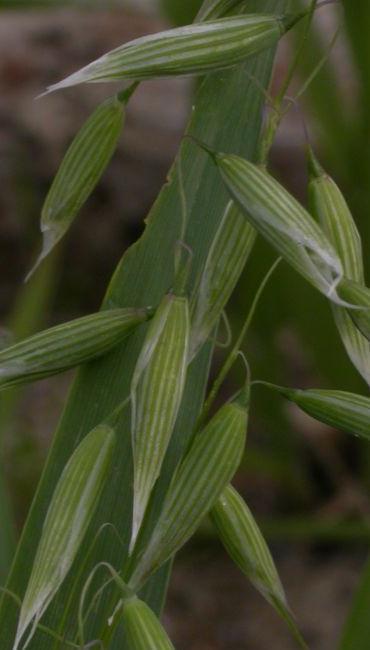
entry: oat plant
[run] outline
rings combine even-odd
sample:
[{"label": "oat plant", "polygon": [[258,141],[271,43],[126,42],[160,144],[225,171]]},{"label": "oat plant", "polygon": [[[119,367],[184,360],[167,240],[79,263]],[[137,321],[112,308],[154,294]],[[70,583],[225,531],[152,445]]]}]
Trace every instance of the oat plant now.
[{"label": "oat plant", "polygon": [[[331,387],[324,389],[276,386],[266,378],[253,380],[246,361],[246,379],[233,396],[215,407],[215,398],[230,368],[237,359],[263,287],[251,306],[245,306],[245,323],[226,353],[223,367],[206,397],[206,388],[220,321],[258,235],[266,239],[279,256],[328,299],[348,356],[365,379],[369,380],[369,291],[364,284],[360,236],[340,191],[309,150],[310,204],[306,209],[268,171],[270,149],[281,121],[286,114],[285,97],[306,42],[318,3],[314,0],[302,11],[293,13],[288,0],[239,1],[205,0],[193,24],[136,39],[119,47],[51,86],[47,92],[62,92],[70,86],[117,81],[117,92],[94,111],[73,140],[50,188],[41,213],[42,249],[38,265],[58,243],[99,181],[116,148],[130,97],[148,79],[194,75],[200,77],[189,124],[167,181],[150,211],[142,237],[125,253],[112,278],[100,312],[34,335],[0,351],[0,388],[31,381],[79,366],[24,529],[1,601],[0,618],[1,649],[124,648],[128,650],[169,649],[174,647],[159,619],[175,554],[193,535],[208,514],[230,558],[286,623],[298,647],[307,648],[270,552],[251,510],[231,484],[245,450],[249,415],[255,390],[274,390],[313,417],[368,440],[370,436],[370,398]],[[275,52],[281,38],[301,21],[303,37],[278,93],[270,98],[268,89]],[[263,126],[262,117],[265,101],[271,109]]]}]

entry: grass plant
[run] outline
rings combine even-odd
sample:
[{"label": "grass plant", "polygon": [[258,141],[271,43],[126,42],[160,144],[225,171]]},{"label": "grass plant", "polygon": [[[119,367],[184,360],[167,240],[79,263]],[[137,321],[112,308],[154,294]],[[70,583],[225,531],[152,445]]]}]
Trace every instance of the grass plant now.
[{"label": "grass plant", "polygon": [[[49,89],[62,91],[70,85],[132,80],[134,86],[119,88],[117,96],[98,107],[69,149],[44,204],[40,229],[55,232],[42,256],[61,238],[100,179],[114,151],[122,127],[124,108],[140,81],[170,76],[201,75],[187,131],[167,181],[150,211],[143,235],[123,256],[108,287],[101,314],[60,326],[33,336],[0,351],[0,378],[16,366],[19,381],[36,379],[75,366],[80,366],[49,454],[17,551],[0,606],[0,647],[4,650],[61,650],[65,647],[137,650],[174,647],[159,621],[175,554],[192,537],[208,513],[233,561],[282,617],[300,648],[308,648],[290,609],[274,562],[250,509],[230,484],[241,462],[257,383],[268,386],[320,421],[369,439],[369,398],[334,387],[319,389],[282,388],[270,382],[270,376],[254,382],[247,362],[247,376],[237,393],[209,415],[216,393],[238,355],[265,280],[208,396],[206,391],[218,325],[258,234],[332,305],[342,341],[359,372],[367,378],[370,370],[361,349],[367,349],[369,292],[362,271],[360,237],[348,206],[324,174],[325,185],[315,184],[311,214],[267,171],[271,147],[285,111],[284,99],[310,38],[311,24],[319,3],[311,0],[303,12],[286,0],[238,2],[206,0],[193,24],[142,37],[113,50]],[[302,21],[301,39],[279,91],[271,98],[268,89],[278,40]],[[343,637],[342,650],[359,637],[369,593],[368,569]],[[124,318],[124,332],[109,339],[109,319]],[[261,122],[265,100],[273,108],[265,124]],[[110,577],[103,579],[96,569],[104,567]]]}]

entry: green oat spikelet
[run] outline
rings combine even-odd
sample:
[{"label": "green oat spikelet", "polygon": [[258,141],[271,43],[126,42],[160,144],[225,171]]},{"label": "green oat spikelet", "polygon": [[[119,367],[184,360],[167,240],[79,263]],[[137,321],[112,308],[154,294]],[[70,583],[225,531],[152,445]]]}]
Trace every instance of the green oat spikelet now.
[{"label": "green oat spikelet", "polygon": [[138,563],[129,584],[135,592],[150,575],[179,550],[195,532],[204,517],[212,507],[237,470],[244,449],[248,417],[247,404],[242,397],[222,406],[203,430],[197,434],[187,454],[175,473],[158,520],[149,543]]},{"label": "green oat spikelet", "polygon": [[149,606],[143,601],[138,598],[133,598],[125,601],[121,608],[123,608],[122,619],[126,636],[130,650],[174,650],[174,647],[159,620]]},{"label": "green oat spikelet", "polygon": [[212,157],[230,194],[242,210],[245,216],[256,229],[279,253],[282,257],[322,293],[335,302],[343,304],[336,291],[336,286],[344,274],[340,258],[324,233],[311,216],[288,191],[263,168],[236,155],[211,152],[204,147]]},{"label": "green oat spikelet", "polygon": [[159,475],[166,451],[173,431],[180,406],[185,385],[188,356],[190,326],[188,298],[168,293],[162,300],[151,322],[134,371],[131,387],[132,411],[132,441],[134,464],[133,527],[130,548],[132,552],[154,484]]},{"label": "green oat spikelet", "polygon": [[119,80],[142,80],[165,77],[189,75],[199,75],[233,66],[258,53],[275,45],[283,34],[295,24],[305,13],[301,13],[294,15],[282,15],[278,16],[253,14],[242,16],[223,18],[214,21],[199,23],[173,29],[139,38],[125,44],[109,52],[60,82],[48,87],[49,92],[84,83],[105,82]]},{"label": "green oat spikelet", "polygon": [[73,453],[64,469],[58,482],[48,509],[26,591],[23,600],[13,650],[17,650],[28,627],[32,622],[32,628],[23,649],[32,638],[38,623],[68,573],[77,554],[96,507],[107,475],[114,446],[115,436],[114,429],[102,423],[96,427],[86,436]]},{"label": "green oat spikelet", "polygon": [[148,319],[150,310],[145,309],[123,308],[102,311],[61,324],[40,332],[15,344],[0,350],[0,391],[9,387],[22,384],[54,375],[98,357],[104,354],[130,334],[135,327]]},{"label": "green oat spikelet", "polygon": [[246,219],[236,204],[231,201],[227,206],[224,214],[213,241],[199,282],[191,302],[191,317],[192,322],[189,358],[192,360],[213,330],[238,281],[255,242],[256,236],[256,231]]},{"label": "green oat spikelet", "polygon": [[[360,235],[344,197],[333,179],[325,173],[316,159],[310,146],[308,150],[310,175],[309,190],[309,196],[311,211],[313,215],[321,224],[327,236],[335,248],[341,260],[345,277],[360,284],[364,284],[364,273],[362,247]],[[370,343],[361,333],[354,323],[348,311],[342,307],[332,304],[334,319],[346,350],[352,362],[369,385],[370,383]]]},{"label": "green oat spikelet", "polygon": [[224,546],[234,562],[266,600],[275,608],[279,615],[283,618],[302,647],[306,647],[304,642],[298,630],[292,614],[286,600],[285,594],[273,560],[267,545],[252,514],[244,500],[230,484],[224,490],[210,513],[211,519]]},{"label": "green oat spikelet", "polygon": [[125,114],[124,102],[114,95],[103,103],[94,111],[75,137],[65,155],[51,186],[42,209],[40,226],[43,239],[42,251],[27,278],[28,279],[42,261],[67,232],[78,213],[95,188],[111,159],[116,148],[123,127]]},{"label": "green oat spikelet", "polygon": [[267,382],[259,382],[262,384],[278,392],[296,405],[306,413],[314,418],[335,428],[341,429],[370,441],[370,398],[357,394],[339,390],[317,389],[293,389],[274,385]]}]

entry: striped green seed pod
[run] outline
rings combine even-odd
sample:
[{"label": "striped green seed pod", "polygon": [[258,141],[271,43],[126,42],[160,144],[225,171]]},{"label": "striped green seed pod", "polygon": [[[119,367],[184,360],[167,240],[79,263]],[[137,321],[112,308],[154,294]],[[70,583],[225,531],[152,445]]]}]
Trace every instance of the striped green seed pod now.
[{"label": "striped green seed pod", "polygon": [[278,16],[251,14],[243,16],[223,18],[214,21],[194,24],[142,37],[116,48],[60,82],[48,87],[49,92],[83,83],[112,81],[117,80],[142,80],[165,77],[203,74],[235,65],[243,61],[247,58],[276,44],[282,35],[296,23],[305,13]]},{"label": "striped green seed pod", "polygon": [[212,244],[197,288],[191,302],[191,318],[192,322],[189,359],[192,360],[213,330],[238,281],[255,242],[256,236],[256,231],[246,219],[236,204],[230,201],[226,209]]},{"label": "striped green seed pod", "polygon": [[25,595],[23,599],[13,650],[17,649],[28,627],[33,623],[27,642],[32,638],[39,621],[67,575],[78,552],[98,502],[107,475],[114,446],[115,436],[113,429],[107,425],[101,424],[92,430],[77,447],[64,469],[57,485],[48,509]]},{"label": "striped green seed pod", "polygon": [[29,275],[31,274],[65,234],[83,205],[92,193],[111,159],[117,145],[123,127],[125,112],[124,103],[116,96],[107,100],[97,108],[83,126],[72,142],[61,164],[48,193],[42,210],[40,226],[43,238],[43,244],[41,253]]},{"label": "striped green seed pod", "polygon": [[[341,260],[345,277],[362,284],[364,283],[364,271],[361,238],[344,197],[334,180],[324,172],[314,155],[311,148],[309,148],[309,167],[310,173],[309,196],[311,211],[313,215],[321,224],[325,233],[335,248]],[[346,350],[352,362],[366,381],[370,385],[370,343],[361,333],[346,310],[332,303],[334,319]]]},{"label": "striped green seed pod", "polygon": [[123,623],[126,637],[130,650],[174,650],[174,647],[157,617],[148,605],[143,601],[138,598],[133,598],[123,603]]},{"label": "striped green seed pod", "polygon": [[132,413],[132,440],[134,464],[134,483],[133,522],[131,544],[131,551],[136,540],[154,484],[159,475],[164,458],[175,424],[182,398],[186,377],[190,328],[188,301],[186,297],[169,294],[164,297],[151,323],[134,371],[131,387]]},{"label": "striped green seed pod", "polygon": [[148,319],[149,310],[145,309],[124,308],[122,309],[106,310],[73,320],[40,332],[0,351],[0,390],[57,374],[71,368],[98,357],[104,354],[130,334],[135,327]]},{"label": "striped green seed pod", "polygon": [[213,158],[224,182],[232,197],[240,207],[248,220],[279,253],[283,258],[320,291],[332,300],[342,303],[336,292],[336,286],[343,275],[342,265],[337,253],[322,230],[310,215],[287,190],[262,168],[238,156],[208,151]]},{"label": "striped green seed pod", "polygon": [[359,308],[357,309],[349,309],[348,313],[356,326],[367,340],[370,341],[370,289],[362,284],[346,278],[343,278],[338,286],[338,293],[343,300]]},{"label": "striped green seed pod", "polygon": [[151,539],[134,572],[129,585],[134,591],[138,590],[149,576],[178,551],[194,533],[202,520],[214,505],[222,491],[230,481],[239,466],[245,443],[248,415],[245,403],[238,401],[223,406],[206,426],[196,437],[183,461],[175,474],[167,495],[161,514],[152,535]]},{"label": "striped green seed pod", "polygon": [[285,594],[272,557],[265,541],[253,516],[244,500],[230,484],[224,490],[210,513],[212,521],[222,542],[231,558],[261,594],[276,610],[286,622],[294,635],[302,644],[302,640],[286,600]]},{"label": "striped green seed pod", "polygon": [[287,606],[286,597],[271,555],[264,539],[247,505],[243,499],[230,484],[225,489],[212,509],[210,515],[219,536],[230,556],[240,569],[251,581],[256,588],[273,606],[277,604],[285,610]]},{"label": "striped green seed pod", "polygon": [[206,0],[202,5],[196,17],[195,22],[201,22],[213,20],[221,17],[240,5],[245,3],[244,0]]},{"label": "striped green seed pod", "polygon": [[361,395],[343,391],[322,389],[310,389],[304,390],[281,387],[266,383],[267,386],[277,391],[295,404],[306,413],[316,419],[333,427],[341,429],[366,439],[370,441],[370,398]]}]

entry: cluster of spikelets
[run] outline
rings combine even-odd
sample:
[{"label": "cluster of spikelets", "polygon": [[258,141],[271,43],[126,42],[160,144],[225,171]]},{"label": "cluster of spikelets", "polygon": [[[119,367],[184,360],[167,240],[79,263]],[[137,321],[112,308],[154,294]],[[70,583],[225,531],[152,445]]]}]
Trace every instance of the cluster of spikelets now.
[{"label": "cluster of spikelets", "polygon": [[[310,212],[306,211],[265,169],[237,156],[215,152],[204,145],[205,153],[211,156],[231,197],[194,290],[189,297],[186,273],[180,272],[173,287],[155,309],[135,308],[108,310],[49,329],[0,352],[0,389],[42,378],[86,362],[107,352],[139,325],[150,320],[132,378],[130,396],[134,472],[132,532],[130,550],[135,560],[128,585],[122,584],[122,595],[107,626],[123,620],[130,649],[137,650],[174,648],[154,612],[136,595],[153,573],[167,561],[191,538],[205,515],[209,514],[228,553],[244,574],[284,618],[301,647],[306,647],[288,606],[273,560],[249,508],[230,484],[244,451],[249,405],[249,379],[236,396],[220,408],[206,426],[195,431],[190,446],[176,470],[151,537],[136,560],[134,551],[148,512],[148,505],[170,442],[181,403],[189,364],[212,334],[247,261],[257,233],[261,234],[276,250],[298,272],[331,301],[335,320],[349,357],[368,383],[370,376],[370,292],[364,284],[360,237],[342,194],[309,151],[310,185]],[[231,0],[208,0],[194,25],[139,39],[109,53],[50,89],[62,88],[81,83],[203,73],[239,63],[247,57],[273,45],[301,17],[245,15],[219,19],[221,14],[242,3]],[[65,466],[49,506],[19,617],[13,650],[26,646],[32,638],[46,610],[70,570],[89,525],[110,470],[121,406],[82,440]],[[112,155],[123,125],[125,107],[134,86],[102,104],[82,128],[68,151],[48,195],[42,213],[41,228],[44,238],[42,257],[59,241],[96,185]],[[294,390],[266,383],[315,418],[369,439],[370,433],[370,399],[335,390]]]}]

